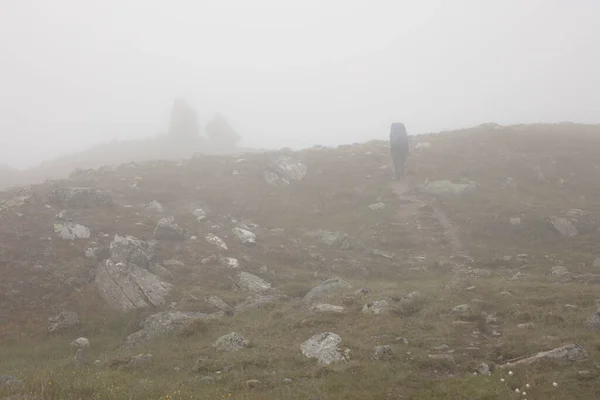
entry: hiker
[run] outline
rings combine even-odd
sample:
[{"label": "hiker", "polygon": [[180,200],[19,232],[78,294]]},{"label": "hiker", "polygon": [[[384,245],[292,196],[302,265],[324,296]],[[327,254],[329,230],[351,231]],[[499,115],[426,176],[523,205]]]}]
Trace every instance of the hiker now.
[{"label": "hiker", "polygon": [[405,174],[405,165],[409,150],[408,137],[406,129],[403,123],[394,123],[391,125],[390,140],[391,154],[393,162],[395,175],[395,179],[400,179]]}]

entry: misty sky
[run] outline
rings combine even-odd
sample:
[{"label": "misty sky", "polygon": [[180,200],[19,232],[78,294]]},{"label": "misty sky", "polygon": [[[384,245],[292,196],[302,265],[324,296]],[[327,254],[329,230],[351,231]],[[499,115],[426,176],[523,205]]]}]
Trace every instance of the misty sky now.
[{"label": "misty sky", "polygon": [[87,148],[95,143],[157,135],[166,131],[173,97],[184,97],[198,111],[203,124],[217,111],[224,113],[250,146],[275,147],[346,143],[374,138],[387,139],[390,122],[403,121],[411,133],[422,133],[489,122],[510,123],[574,121],[600,123],[600,0],[301,0],[0,0],[0,163],[23,168],[55,156]]}]

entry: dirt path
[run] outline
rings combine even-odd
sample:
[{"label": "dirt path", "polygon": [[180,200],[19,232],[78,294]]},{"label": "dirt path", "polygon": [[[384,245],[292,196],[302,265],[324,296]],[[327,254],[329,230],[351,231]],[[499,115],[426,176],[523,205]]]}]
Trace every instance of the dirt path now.
[{"label": "dirt path", "polygon": [[460,231],[457,225],[450,220],[436,201],[427,201],[410,194],[412,185],[409,181],[404,180],[400,181],[395,181],[390,184],[390,188],[393,192],[404,205],[397,211],[397,219],[401,221],[407,220],[409,216],[414,215],[419,212],[423,207],[428,206],[433,210],[432,215],[443,230],[443,234],[449,245],[446,250],[444,256],[450,259],[472,260],[467,251],[466,251],[460,238]]}]

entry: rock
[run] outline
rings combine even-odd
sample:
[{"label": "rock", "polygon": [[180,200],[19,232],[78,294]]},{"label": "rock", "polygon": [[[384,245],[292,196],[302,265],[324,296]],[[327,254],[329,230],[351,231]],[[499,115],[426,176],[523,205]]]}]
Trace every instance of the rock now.
[{"label": "rock", "polygon": [[217,296],[207,296],[203,299],[207,304],[211,305],[219,310],[224,312],[229,315],[233,314],[234,310],[231,306],[224,301],[224,300]]},{"label": "rock", "polygon": [[338,347],[342,340],[340,336],[331,332],[324,332],[313,336],[301,345],[301,349],[302,355],[308,358],[316,358],[320,365],[328,365],[335,362],[344,361],[346,358],[340,351]]},{"label": "rock", "polygon": [[87,355],[87,349],[85,348],[78,348],[76,354],[74,358],[74,364],[75,368],[81,368],[85,367],[89,365],[89,363]]},{"label": "rock", "polygon": [[420,291],[414,291],[399,299],[392,299],[396,302],[393,307],[394,311],[403,316],[408,316],[416,313],[420,311],[424,306],[426,302],[426,298]]},{"label": "rock", "polygon": [[219,260],[220,265],[224,266],[225,267],[235,269],[239,268],[240,264],[238,260],[234,258],[230,257],[220,257]]},{"label": "rock", "polygon": [[384,207],[385,209],[385,203],[381,202],[377,202],[379,203],[375,203],[368,206],[369,208],[370,209],[374,211],[383,209]]},{"label": "rock", "polygon": [[562,266],[553,266],[551,272],[551,276],[554,278],[563,282],[567,282],[571,280],[572,276],[570,272],[566,267]]},{"label": "rock", "polygon": [[234,149],[241,138],[238,133],[234,130],[223,115],[219,113],[216,113],[213,119],[206,125],[205,132],[213,146],[218,150]]},{"label": "rock", "polygon": [[477,366],[476,371],[478,375],[487,376],[491,375],[491,369],[489,365],[485,363],[482,363]]},{"label": "rock", "polygon": [[287,384],[289,384],[293,383],[293,380],[289,378],[284,378],[282,381],[282,383]]},{"label": "rock", "polygon": [[597,378],[597,375],[593,374],[591,371],[587,370],[581,370],[577,372],[577,378],[581,380],[592,380]]},{"label": "rock", "polygon": [[269,162],[268,168],[264,172],[264,178],[266,182],[272,185],[279,186],[289,185],[293,181],[299,181],[303,179],[307,172],[307,167],[302,163],[295,160],[291,157],[283,155],[280,155]]},{"label": "rock", "polygon": [[523,280],[528,278],[528,275],[525,274],[519,271],[512,276],[511,276],[510,280],[512,281]]},{"label": "rock", "polygon": [[395,256],[395,254],[391,252],[387,252],[382,250],[377,249],[373,249],[372,252],[373,255],[388,259],[393,259]]},{"label": "rock", "polygon": [[570,344],[548,351],[541,352],[529,357],[512,360],[501,367],[506,367],[518,365],[529,365],[542,360],[547,360],[563,364],[569,362],[574,362],[583,360],[588,357],[588,352],[582,347],[576,344]]},{"label": "rock", "polygon": [[191,142],[197,139],[199,131],[199,125],[197,113],[184,99],[178,98],[174,100],[170,118],[168,134],[171,140],[182,143]]},{"label": "rock", "polygon": [[180,240],[184,238],[185,234],[184,230],[177,225],[175,221],[174,217],[166,217],[159,220],[155,229],[153,236],[155,239],[164,240]]},{"label": "rock", "polygon": [[356,295],[365,296],[370,294],[371,292],[371,290],[367,288],[361,288],[359,289],[358,289],[354,292]]},{"label": "rock", "polygon": [[390,345],[379,345],[381,346],[376,346],[374,349],[374,353],[372,357],[373,360],[389,360],[393,358],[393,353],[392,349]]},{"label": "rock", "polygon": [[311,302],[318,299],[323,297],[332,292],[347,290],[353,288],[350,284],[341,278],[335,277],[336,278],[329,279],[325,281],[318,286],[312,289],[304,296],[304,301]]},{"label": "rock", "polygon": [[434,195],[440,195],[451,194],[456,195],[470,192],[476,188],[476,184],[474,182],[462,183],[454,183],[447,180],[441,181],[435,181],[422,184],[418,186],[419,191],[427,193]]},{"label": "rock", "polygon": [[585,320],[585,325],[587,328],[600,330],[600,310],[597,311]]},{"label": "rock", "polygon": [[377,315],[383,314],[388,312],[390,308],[389,306],[389,302],[386,300],[381,300],[377,301],[371,302],[365,304],[363,307],[362,312]]},{"label": "rock", "polygon": [[425,149],[430,149],[431,147],[431,143],[427,142],[420,142],[415,145],[415,149],[420,149],[418,150]]},{"label": "rock", "polygon": [[596,268],[600,268],[600,258],[596,258],[593,263],[592,266]]},{"label": "rock", "polygon": [[516,257],[517,264],[524,265],[529,263],[529,255],[527,254],[518,254]]},{"label": "rock", "polygon": [[205,219],[206,217],[206,213],[203,209],[199,208],[193,211],[193,214],[199,222]]},{"label": "rock", "polygon": [[590,214],[588,211],[586,211],[578,209],[571,209],[566,212],[566,216],[569,218],[576,218],[586,216]]},{"label": "rock", "polygon": [[49,333],[61,333],[70,331],[76,329],[80,324],[79,315],[75,312],[67,311],[63,311],[56,316],[49,318],[50,324],[47,329]]},{"label": "rock", "polygon": [[525,323],[519,324],[518,323],[517,328],[522,329],[533,329],[535,328],[535,324],[530,322],[529,323]]},{"label": "rock", "polygon": [[261,278],[252,274],[243,271],[239,273],[237,283],[238,286],[246,290],[256,293],[262,293],[268,291],[272,289],[271,284],[267,282]]},{"label": "rock", "polygon": [[341,313],[345,312],[345,308],[341,306],[339,306],[328,304],[316,304],[312,306],[312,310],[317,313]]},{"label": "rock", "polygon": [[233,228],[232,232],[242,243],[243,244],[247,245],[251,245],[256,243],[256,235],[252,232],[248,230],[240,228]]},{"label": "rock", "polygon": [[511,225],[514,226],[519,226],[521,223],[521,218],[519,217],[511,217],[509,220]]},{"label": "rock", "polygon": [[472,308],[467,304],[460,304],[462,305],[458,305],[452,308],[452,313],[467,313],[472,311]]},{"label": "rock", "polygon": [[211,233],[210,233],[205,236],[206,241],[217,246],[218,247],[223,250],[228,250],[227,246],[223,240],[217,236]]},{"label": "rock", "polygon": [[353,248],[352,242],[350,238],[346,233],[340,232],[335,232],[324,230],[318,230],[314,231],[308,231],[304,233],[310,237],[315,238],[327,245],[331,247],[343,250],[347,250]]},{"label": "rock", "polygon": [[154,200],[147,205],[146,208],[149,211],[153,211],[158,213],[162,213],[164,212],[164,208],[162,204],[159,202],[155,200]]},{"label": "rock", "polygon": [[97,260],[98,256],[99,255],[101,250],[97,243],[95,242],[91,242],[85,252],[85,257],[88,259],[93,260]]},{"label": "rock", "polygon": [[110,206],[114,204],[111,196],[108,193],[91,188],[75,187],[68,187],[66,188],[57,188],[50,191],[48,195],[48,202],[53,203],[59,203],[65,207],[75,209],[84,209],[105,206]]},{"label": "rock", "polygon": [[58,234],[58,236],[65,240],[89,239],[91,235],[90,229],[82,225],[70,222],[63,223],[58,223],[54,224],[54,232]]},{"label": "rock", "polygon": [[71,347],[77,348],[80,349],[85,349],[90,347],[90,343],[88,339],[83,337],[81,337],[71,342]]},{"label": "rock", "polygon": [[96,273],[95,282],[96,286],[101,297],[107,304],[113,308],[126,312],[150,306],[158,307],[165,303],[165,298],[169,293],[173,285],[164,281],[157,276],[134,264],[116,263],[109,259],[99,267]]},{"label": "rock", "polygon": [[252,342],[243,337],[241,334],[234,332],[231,333],[218,338],[213,347],[220,351],[230,352],[234,352],[246,348],[251,348],[254,346]]},{"label": "rock", "polygon": [[0,375],[0,387],[4,386],[21,385],[23,382],[17,378],[13,376],[7,375]]},{"label": "rock", "polygon": [[156,244],[155,242],[148,242],[140,240],[130,235],[126,236],[115,235],[109,247],[110,255],[111,260],[116,263],[132,263],[144,268],[147,268],[154,255]]},{"label": "rock", "polygon": [[157,337],[172,333],[178,334],[184,331],[187,325],[196,320],[210,321],[221,317],[223,313],[208,314],[196,312],[167,311],[169,312],[160,312],[152,315],[145,319],[141,324],[142,329],[128,336],[126,340],[126,346],[129,347],[147,342]]},{"label": "rock", "polygon": [[578,235],[579,233],[575,226],[566,218],[553,216],[550,220],[551,224],[562,236],[569,237],[573,237]]}]

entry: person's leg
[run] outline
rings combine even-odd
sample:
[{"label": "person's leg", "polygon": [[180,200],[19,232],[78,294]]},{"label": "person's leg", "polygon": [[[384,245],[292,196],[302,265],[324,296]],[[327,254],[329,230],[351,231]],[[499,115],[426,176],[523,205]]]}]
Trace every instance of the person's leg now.
[{"label": "person's leg", "polygon": [[401,175],[402,172],[401,155],[399,151],[398,146],[392,144],[391,149],[391,154],[393,163],[394,171],[394,177],[395,179],[399,179]]}]

